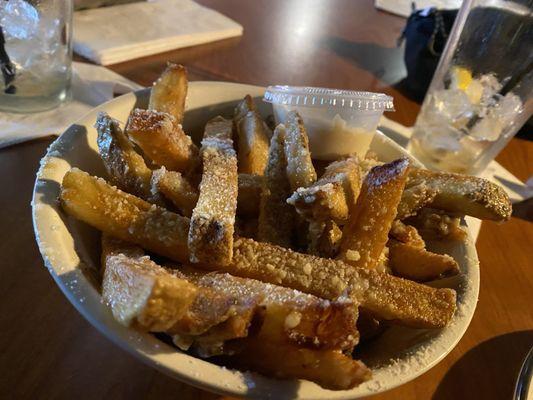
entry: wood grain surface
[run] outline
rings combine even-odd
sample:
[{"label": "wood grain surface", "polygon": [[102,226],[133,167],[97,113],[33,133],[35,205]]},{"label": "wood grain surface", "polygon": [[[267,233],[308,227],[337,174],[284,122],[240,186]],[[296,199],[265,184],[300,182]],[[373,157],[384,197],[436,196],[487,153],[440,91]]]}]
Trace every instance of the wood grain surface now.
[{"label": "wood grain surface", "polygon": [[[0,246],[0,399],[218,399],[222,398],[180,383],[144,365],[107,340],[76,311],[62,294],[44,267],[33,236],[30,201],[35,175],[39,161],[52,139],[42,139],[0,150],[0,219],[1,223]],[[376,11],[371,0],[359,1],[290,1],[202,0],[201,3],[218,10],[244,25],[244,37],[158,55],[113,66],[112,69],[141,84],[149,84],[158,76],[167,60],[186,64],[191,80],[223,80],[261,85],[278,84],[310,85],[386,92],[394,96],[397,112],[388,116],[406,125],[414,123],[419,106],[394,89],[393,84],[403,77],[402,52],[394,46],[406,19]],[[409,383],[371,399],[510,399],[519,367],[533,341],[533,279],[531,258],[533,245],[533,224],[514,218],[506,224],[483,223],[477,244],[481,266],[481,291],[476,313],[468,330],[455,349],[433,369]],[[514,138],[497,160],[521,180],[527,180],[533,173],[533,143]]]}]

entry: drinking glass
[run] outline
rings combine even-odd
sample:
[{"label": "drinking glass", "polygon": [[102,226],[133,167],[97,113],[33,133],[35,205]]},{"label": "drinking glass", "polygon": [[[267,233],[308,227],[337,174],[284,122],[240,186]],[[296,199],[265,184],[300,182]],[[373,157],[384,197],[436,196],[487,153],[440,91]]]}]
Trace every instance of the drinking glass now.
[{"label": "drinking glass", "polygon": [[41,111],[53,108],[70,97],[72,50],[71,44],[72,22],[72,0],[2,0],[0,4],[0,67],[2,74],[0,81],[0,110],[20,113]]},{"label": "drinking glass", "polygon": [[408,148],[428,168],[453,172],[479,174],[502,149],[533,113],[533,46],[533,1],[464,0],[416,122]]}]

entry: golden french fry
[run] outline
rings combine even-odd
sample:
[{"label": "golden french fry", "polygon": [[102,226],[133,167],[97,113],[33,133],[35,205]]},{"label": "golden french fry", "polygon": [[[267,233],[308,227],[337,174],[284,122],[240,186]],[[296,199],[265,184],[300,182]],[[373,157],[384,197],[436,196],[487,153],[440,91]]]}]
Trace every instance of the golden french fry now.
[{"label": "golden french fry", "polygon": [[405,278],[420,282],[424,282],[440,278],[441,277],[455,275],[460,272],[457,262],[451,256],[433,253],[422,248],[412,246],[412,245],[400,242],[393,239],[389,241],[389,250],[390,266],[395,275]]},{"label": "golden french fry", "polygon": [[[341,349],[353,347],[355,328],[354,314],[357,312],[351,307],[346,308],[338,301],[336,307],[312,296],[292,294],[286,289],[270,286],[273,291],[268,293],[265,302],[264,319],[258,334],[242,340],[240,351],[231,358],[241,367],[250,368],[277,378],[297,378],[311,380],[326,388],[335,389],[348,389],[370,378],[372,372],[362,363],[342,354]],[[279,301],[280,296],[283,300]]]},{"label": "golden french fry", "polygon": [[297,189],[287,201],[290,204],[294,205],[299,214],[310,221],[326,221],[331,219],[338,223],[343,224],[348,220],[350,208],[353,208],[359,195],[361,184],[361,174],[359,164],[359,160],[354,156],[341,161],[333,162],[326,168],[324,173],[321,178],[309,187]]},{"label": "golden french fry", "polygon": [[[437,289],[383,273],[362,268],[355,268],[340,261],[320,258],[299,253],[266,243],[259,243],[249,239],[240,238],[235,240],[233,262],[223,270],[235,275],[251,278],[284,286],[327,299],[336,299],[348,290],[350,297],[360,299],[362,307],[366,309],[380,319],[394,321],[399,324],[416,327],[433,328],[444,327],[451,319],[455,310],[455,291],[448,289]],[[208,265],[203,265],[202,268],[213,268]]]},{"label": "golden french fry", "polygon": [[[224,341],[247,336],[252,320],[258,311],[257,304],[252,301],[246,302],[223,290],[218,287],[209,287],[202,285],[196,280],[192,280],[188,274],[184,274],[179,270],[174,270],[174,275],[185,280],[197,288],[198,294],[184,316],[173,325],[167,332],[172,335],[176,335],[174,339],[180,339],[181,343],[185,340],[190,343],[186,348],[179,346],[184,350],[195,343],[200,344],[207,350],[207,346],[223,349]],[[216,354],[209,354],[205,351],[204,357]],[[225,287],[222,282],[220,287]]]},{"label": "golden french fry", "polygon": [[152,110],[148,110],[134,109],[130,115],[126,127],[126,133],[142,150],[145,156],[151,160],[158,166],[163,166],[170,170],[182,172],[187,171],[191,171],[198,165],[198,149],[189,136],[187,136],[176,122],[175,118],[169,114]]},{"label": "golden french fry", "polygon": [[409,180],[403,192],[398,208],[397,219],[402,220],[412,216],[416,215],[419,210],[432,202],[436,195],[437,191],[424,184],[409,185]]},{"label": "golden french fry", "polygon": [[111,181],[121,189],[132,193],[149,201],[153,200],[153,196],[150,190],[150,182],[152,171],[147,167],[143,158],[135,150],[132,144],[119,127],[119,123],[104,112],[99,112],[95,126],[98,133],[97,142],[98,146],[98,150]]},{"label": "golden french fry", "polygon": [[110,306],[113,315],[118,322],[126,326],[134,326],[140,329],[159,332],[168,330],[180,319],[184,316],[197,295],[197,288],[185,280],[178,278],[165,270],[146,257],[134,257],[119,253],[115,254],[111,253],[105,256],[105,266],[102,287],[102,295],[104,302]]},{"label": "golden french fry", "polygon": [[[268,129],[257,111],[256,111],[250,96],[246,96],[244,100],[238,105],[235,111],[234,124],[236,128],[238,143],[238,172],[259,175],[263,175],[265,169],[267,164],[269,145],[269,139],[271,135],[267,131]],[[248,111],[243,113],[245,109],[249,109]],[[252,107],[249,106],[251,101]]]},{"label": "golden french fry", "polygon": [[214,138],[219,139],[225,141],[231,141],[231,147],[233,147],[232,136],[233,138],[233,128],[232,121],[224,118],[221,116],[216,116],[207,122],[204,132],[204,138]]},{"label": "golden french fry", "polygon": [[291,189],[294,191],[301,187],[307,187],[311,185],[316,181],[317,177],[311,158],[308,137],[304,126],[303,121],[298,113],[294,111],[290,111],[287,115],[285,146],[285,154],[287,161],[287,174],[291,185]]},{"label": "golden french fry", "polygon": [[394,239],[402,243],[404,243],[416,248],[424,249],[426,245],[424,241],[414,226],[404,224],[404,223],[398,220],[394,220],[392,224],[391,228],[389,232],[389,237]]},{"label": "golden french fry", "polygon": [[187,237],[189,228],[189,219],[178,215],[111,186],[101,178],[93,177],[77,168],[73,168],[64,175],[60,195],[61,205],[67,213],[112,236],[138,245],[157,253],[182,262],[188,261]]},{"label": "golden french fry", "polygon": [[184,66],[168,63],[166,69],[152,87],[149,102],[149,109],[167,113],[173,116],[179,125],[183,120],[185,105],[188,87],[187,72]]},{"label": "golden french fry", "polygon": [[254,370],[267,375],[282,379],[306,379],[314,382],[325,388],[335,390],[347,390],[371,378],[371,372],[362,362],[345,355],[341,351],[333,350],[318,350],[303,348],[288,344],[268,341],[260,336],[244,339],[245,344],[240,352],[231,357],[239,368]]},{"label": "golden french fry", "polygon": [[337,349],[351,351],[358,340],[358,334],[355,328],[357,316],[357,305],[348,299],[343,299],[336,301],[329,301],[307,294],[283,287],[262,282],[257,280],[236,277],[228,274],[219,272],[207,273],[203,271],[189,268],[180,268],[178,274],[199,287],[208,289],[231,300],[235,306],[238,314],[241,307],[247,308],[252,304],[261,309],[261,314],[270,320],[275,319],[279,322],[279,330],[270,333],[272,340],[291,342],[304,346],[323,349]]},{"label": "golden french fry", "polygon": [[424,238],[429,239],[441,240],[443,239],[460,241],[465,239],[467,234],[460,225],[460,218],[447,215],[445,211],[428,208],[422,208],[416,215],[407,219],[406,222],[414,226]]},{"label": "golden french fry", "polygon": [[[308,137],[302,120],[299,114],[295,111],[290,111],[287,115],[286,122],[285,155],[287,162],[287,175],[293,192],[302,187],[308,187],[316,181],[317,176],[310,154]],[[297,248],[303,249],[307,249],[308,245],[308,238],[312,241],[318,241],[318,238],[311,237],[316,231],[309,231],[309,223],[299,216],[295,217],[295,244]]]},{"label": "golden french fry", "polygon": [[436,191],[436,195],[430,204],[430,207],[472,216],[481,219],[486,219],[498,221],[506,221],[511,217],[512,207],[508,195],[500,186],[482,178],[452,173],[438,172],[420,169],[413,169],[409,177],[410,185],[422,184],[426,186],[431,190]]},{"label": "golden french fry", "polygon": [[[110,306],[116,319],[126,325],[132,324],[143,330],[161,331],[182,337],[197,337],[212,331],[216,326],[219,337],[224,334],[227,340],[246,336],[250,322],[257,308],[255,304],[243,302],[236,304],[235,297],[222,291],[200,286],[178,271],[170,271],[162,268],[149,259],[141,248],[120,240],[109,237],[103,234],[102,260],[104,271],[103,278],[104,298]],[[238,329],[238,319],[242,329]],[[181,295],[177,290],[184,290]],[[231,320],[231,324],[225,323]]]},{"label": "golden french fry", "polygon": [[145,255],[144,250],[140,247],[134,244],[112,237],[105,233],[102,233],[101,240],[101,275],[102,277],[105,270],[106,262],[106,257],[113,255],[123,254],[129,257],[135,258],[139,258]]},{"label": "golden french fry", "polygon": [[287,163],[284,150],[284,146],[286,134],[283,125],[279,125],[274,132],[271,142],[268,159],[268,164],[265,170],[263,186],[261,194],[258,227],[258,237],[259,241],[268,242],[289,248],[291,247],[294,224],[295,212],[292,206],[285,202],[291,191],[290,184],[286,174]]},{"label": "golden french fry", "polygon": [[252,97],[250,95],[246,95],[243,100],[239,102],[235,108],[234,113],[233,119],[234,123],[236,123],[246,116],[249,112],[253,112],[257,111],[256,105],[253,101]]},{"label": "golden french fry", "polygon": [[241,174],[238,175],[238,191],[237,214],[244,217],[257,217],[259,214],[259,207],[263,182],[263,176],[251,174]]},{"label": "golden french fry", "polygon": [[[203,168],[198,201],[192,213],[189,232],[188,244],[190,261],[195,263],[208,262],[217,265],[226,265],[231,262],[233,250],[233,238],[238,190],[237,165],[237,158],[230,138],[223,138],[222,131],[218,131],[208,122],[202,143],[201,154]],[[224,127],[218,118],[215,122],[217,128]]]},{"label": "golden french fry", "polygon": [[172,335],[173,343],[183,351],[189,351],[200,357],[205,358],[227,354],[232,354],[242,348],[240,339],[246,337],[249,333],[250,328],[254,321],[252,320],[257,314],[252,306],[248,309],[243,311],[236,315],[232,315],[224,321],[212,327],[204,333],[197,335],[191,335],[180,333],[168,332]]},{"label": "golden french fry", "polygon": [[160,193],[168,200],[185,216],[190,217],[198,199],[199,194],[197,189],[193,187],[181,173],[174,171],[168,171],[163,167],[154,171],[153,171],[151,183],[153,192]]},{"label": "golden french fry", "polygon": [[356,204],[352,211],[349,222],[344,227],[339,258],[351,265],[374,270],[378,264],[379,257],[383,250],[388,239],[389,230],[396,215],[396,211],[406,181],[409,168],[409,159],[403,158],[374,168],[367,174]]}]

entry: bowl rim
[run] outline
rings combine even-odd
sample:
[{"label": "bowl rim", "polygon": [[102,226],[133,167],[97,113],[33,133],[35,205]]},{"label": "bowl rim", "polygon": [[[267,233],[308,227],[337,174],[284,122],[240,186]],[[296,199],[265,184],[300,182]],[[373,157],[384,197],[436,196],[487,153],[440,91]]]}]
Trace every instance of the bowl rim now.
[{"label": "bowl rim", "polygon": [[[190,385],[224,395],[248,396],[252,397],[263,396],[271,389],[283,394],[285,387],[293,381],[283,381],[267,378],[254,373],[249,374],[233,371],[179,351],[161,342],[152,335],[138,332],[120,325],[113,319],[110,312],[103,304],[99,293],[82,271],[84,263],[77,253],[78,268],[68,273],[74,273],[65,278],[63,271],[72,267],[63,259],[66,253],[61,251],[66,245],[56,241],[58,232],[62,229],[54,230],[48,219],[59,212],[58,207],[43,202],[41,195],[53,193],[57,188],[51,187],[49,180],[54,180],[56,186],[59,179],[64,175],[54,163],[62,163],[62,151],[71,151],[63,146],[79,134],[73,127],[77,126],[87,126],[88,119],[99,111],[107,109],[110,105],[131,102],[137,97],[147,96],[149,89],[143,89],[113,99],[91,110],[70,127],[50,145],[43,159],[36,177],[32,199],[32,217],[35,236],[46,267],[63,293],[72,304],[89,322],[114,343],[143,362],[170,376]],[[463,249],[469,260],[468,265],[469,293],[471,300],[461,318],[461,324],[442,349],[425,364],[412,373],[387,383],[380,387],[361,389],[362,387],[344,391],[329,391],[307,381],[299,381],[301,389],[306,384],[306,390],[313,393],[300,398],[324,398],[347,399],[362,397],[382,392],[409,382],[430,369],[439,362],[454,348],[466,331],[473,316],[479,293],[479,274],[477,252],[469,235]],[[265,92],[263,87],[225,82],[199,82],[190,82],[189,87],[208,90],[213,87],[224,88],[240,88],[254,93]],[[229,372],[245,382],[239,386],[208,377],[211,372]],[[413,159],[406,150],[378,130],[375,136],[401,153]],[[178,370],[170,365],[170,356],[183,362]],[[150,354],[154,346],[161,349],[161,354]],[[75,241],[68,229],[67,230],[73,245]],[[253,389],[256,385],[260,387],[256,394]],[[198,373],[206,369],[205,375]],[[252,379],[252,384],[245,380]]]}]

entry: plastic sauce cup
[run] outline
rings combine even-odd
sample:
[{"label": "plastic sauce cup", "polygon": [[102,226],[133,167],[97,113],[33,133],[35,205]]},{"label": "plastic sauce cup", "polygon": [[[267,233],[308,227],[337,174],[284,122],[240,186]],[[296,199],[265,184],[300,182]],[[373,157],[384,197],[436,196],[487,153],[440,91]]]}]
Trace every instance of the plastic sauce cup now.
[{"label": "plastic sauce cup", "polygon": [[332,160],[355,153],[361,156],[365,155],[375,134],[378,123],[384,111],[394,111],[393,98],[384,94],[378,93],[351,91],[322,88],[281,86],[269,86],[265,92],[263,101],[272,103],[276,124],[285,123],[288,111],[296,110],[303,119],[309,139],[311,153],[313,158],[324,160]]}]

